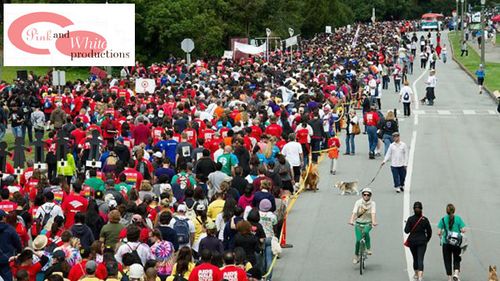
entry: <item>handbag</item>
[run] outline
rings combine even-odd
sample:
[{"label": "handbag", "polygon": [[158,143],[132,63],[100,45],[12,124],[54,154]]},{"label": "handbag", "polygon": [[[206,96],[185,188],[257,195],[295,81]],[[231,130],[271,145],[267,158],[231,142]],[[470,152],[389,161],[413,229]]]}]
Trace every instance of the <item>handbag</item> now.
[{"label": "handbag", "polygon": [[[411,233],[415,230],[416,226],[417,226],[424,216],[422,215],[417,221],[410,231],[409,235],[407,236],[410,237],[408,236],[412,234]],[[408,237],[404,242],[404,244],[403,242],[404,246],[409,247]]]},{"label": "handbag", "polygon": [[356,135],[360,134],[361,131],[360,128],[359,124],[356,124],[352,125],[352,134]]},{"label": "handbag", "polygon": [[444,218],[442,218],[442,222],[444,227],[445,227],[445,235],[446,233],[445,240],[446,244],[448,244],[452,246],[461,247],[463,239],[463,237],[461,233],[460,232],[448,231],[444,222]]}]

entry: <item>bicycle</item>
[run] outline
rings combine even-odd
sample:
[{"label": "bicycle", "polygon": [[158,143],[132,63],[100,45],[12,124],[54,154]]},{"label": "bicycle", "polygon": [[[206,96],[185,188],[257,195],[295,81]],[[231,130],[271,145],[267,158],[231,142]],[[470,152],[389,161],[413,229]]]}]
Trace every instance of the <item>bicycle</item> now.
[{"label": "bicycle", "polygon": [[365,262],[368,256],[368,251],[367,253],[365,234],[364,229],[366,226],[367,225],[356,224],[356,227],[358,227],[362,234],[362,237],[360,241],[358,256],[359,258],[359,265],[360,275],[363,275],[363,271],[365,270]]}]

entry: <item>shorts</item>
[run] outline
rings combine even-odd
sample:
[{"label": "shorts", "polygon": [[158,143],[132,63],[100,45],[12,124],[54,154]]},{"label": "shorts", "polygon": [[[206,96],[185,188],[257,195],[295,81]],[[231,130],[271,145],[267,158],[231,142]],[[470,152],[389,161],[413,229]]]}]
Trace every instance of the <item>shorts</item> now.
[{"label": "shorts", "polygon": [[484,81],[484,77],[478,77],[478,85],[482,86]]}]

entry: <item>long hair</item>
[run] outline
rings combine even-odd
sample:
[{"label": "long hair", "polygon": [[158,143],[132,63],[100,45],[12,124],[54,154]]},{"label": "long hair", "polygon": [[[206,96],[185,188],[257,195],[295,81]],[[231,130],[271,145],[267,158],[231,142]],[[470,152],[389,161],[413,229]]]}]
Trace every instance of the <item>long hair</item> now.
[{"label": "long hair", "polygon": [[182,247],[179,251],[177,258],[177,263],[176,270],[177,274],[182,275],[180,276],[184,275],[184,273],[188,271],[189,267],[189,263],[190,263],[192,259],[192,255],[191,250],[189,247]]},{"label": "long hair", "polygon": [[446,210],[447,215],[448,213],[449,218],[448,222],[449,226],[449,230],[453,230],[452,229],[454,222],[455,206],[451,203],[447,205]]}]

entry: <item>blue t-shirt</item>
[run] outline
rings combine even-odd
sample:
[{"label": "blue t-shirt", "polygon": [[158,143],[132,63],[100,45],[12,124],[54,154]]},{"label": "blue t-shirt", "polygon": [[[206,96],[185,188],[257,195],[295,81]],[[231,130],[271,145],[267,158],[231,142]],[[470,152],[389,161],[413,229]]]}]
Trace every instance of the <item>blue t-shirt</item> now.
[{"label": "blue t-shirt", "polygon": [[485,71],[483,70],[477,70],[475,73],[478,78],[484,78],[485,76]]},{"label": "blue t-shirt", "polygon": [[158,148],[168,157],[172,165],[175,165],[176,151],[176,150],[178,143],[177,141],[171,139],[169,140],[162,140],[157,143],[156,146]]}]

